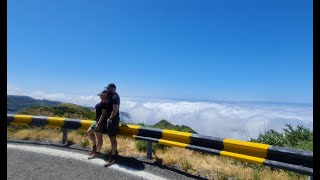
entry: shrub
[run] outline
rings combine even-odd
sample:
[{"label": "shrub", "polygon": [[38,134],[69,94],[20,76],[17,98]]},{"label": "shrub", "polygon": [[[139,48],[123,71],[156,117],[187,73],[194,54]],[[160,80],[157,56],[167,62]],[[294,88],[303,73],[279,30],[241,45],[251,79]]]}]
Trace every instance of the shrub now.
[{"label": "shrub", "polygon": [[[146,152],[147,150],[148,142],[146,141],[141,140],[137,140],[135,143],[137,150],[141,152]],[[160,149],[164,149],[165,146],[160,144],[154,143],[152,143],[152,150],[153,154],[156,150]]]},{"label": "shrub", "polygon": [[257,139],[251,139],[252,142],[262,143],[267,144],[279,146],[285,146],[285,139],[283,135],[284,134],[279,133],[272,129],[269,130],[264,133],[266,134],[262,134],[260,133]]},{"label": "shrub", "polygon": [[283,129],[284,131],[284,135],[287,141],[287,145],[293,147],[297,146],[301,141],[311,141],[313,136],[313,133],[308,129],[303,127],[303,125],[298,125],[296,129],[293,128],[291,124],[285,124],[285,126],[288,127]]},{"label": "shrub", "polygon": [[86,139],[87,140],[81,141],[80,145],[82,146],[80,147],[86,148],[90,146],[90,142]]},{"label": "shrub", "polygon": [[284,133],[280,133],[272,129],[271,129],[267,131],[263,134],[260,133],[257,139],[252,139],[249,141],[254,142],[268,144],[277,146],[286,147],[304,150],[313,151],[313,132],[309,129],[299,125],[294,129],[292,125],[290,124],[285,124],[285,128],[283,128]]}]

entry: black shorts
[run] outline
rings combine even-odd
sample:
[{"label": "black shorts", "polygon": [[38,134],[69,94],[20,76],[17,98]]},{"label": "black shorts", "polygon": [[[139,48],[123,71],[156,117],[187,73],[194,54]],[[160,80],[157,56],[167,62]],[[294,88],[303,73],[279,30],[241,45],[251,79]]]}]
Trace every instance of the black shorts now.
[{"label": "black shorts", "polygon": [[107,132],[108,136],[116,136],[117,132],[118,134],[119,124],[120,118],[116,118],[112,120],[112,123],[107,123]]}]

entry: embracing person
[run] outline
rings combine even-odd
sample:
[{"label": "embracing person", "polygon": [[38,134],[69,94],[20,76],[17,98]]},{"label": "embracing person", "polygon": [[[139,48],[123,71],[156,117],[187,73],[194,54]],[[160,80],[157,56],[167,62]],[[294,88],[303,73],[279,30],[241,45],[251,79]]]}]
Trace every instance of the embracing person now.
[{"label": "embracing person", "polygon": [[106,167],[114,163],[116,159],[118,154],[117,147],[117,141],[116,136],[118,132],[120,118],[119,113],[120,102],[120,98],[116,91],[116,85],[113,83],[109,83],[106,88],[105,86],[105,91],[106,91],[108,95],[108,99],[106,105],[107,128],[107,133],[111,143],[111,150],[110,157],[104,166]]},{"label": "embracing person", "polygon": [[107,116],[107,108],[108,94],[107,90],[104,90],[100,93],[96,95],[100,96],[101,101],[95,105],[96,115],[95,121],[92,124],[87,131],[87,134],[93,146],[88,158],[88,159],[92,159],[102,154],[100,152],[103,144],[103,140],[102,135],[107,133],[107,120],[109,116]]}]

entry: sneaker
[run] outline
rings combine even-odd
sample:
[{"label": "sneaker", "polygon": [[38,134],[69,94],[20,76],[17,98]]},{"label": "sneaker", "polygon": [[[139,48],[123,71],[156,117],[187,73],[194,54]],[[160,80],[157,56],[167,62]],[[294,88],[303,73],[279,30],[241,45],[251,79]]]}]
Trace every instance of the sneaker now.
[{"label": "sneaker", "polygon": [[111,155],[111,156],[108,161],[104,164],[104,167],[107,167],[111,165],[115,162],[117,155]]},{"label": "sneaker", "polygon": [[98,152],[94,152],[90,155],[89,155],[88,159],[93,159],[99,157],[99,155],[102,153]]}]

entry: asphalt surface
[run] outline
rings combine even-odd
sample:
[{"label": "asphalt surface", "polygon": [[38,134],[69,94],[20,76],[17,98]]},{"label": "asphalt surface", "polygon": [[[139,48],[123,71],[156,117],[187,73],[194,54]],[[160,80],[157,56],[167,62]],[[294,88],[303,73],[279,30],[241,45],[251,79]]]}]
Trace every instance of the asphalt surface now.
[{"label": "asphalt surface", "polygon": [[104,167],[103,164],[108,157],[106,155],[98,159],[88,160],[87,158],[88,151],[71,148],[67,147],[51,145],[46,145],[29,143],[9,142],[7,144],[7,180],[24,179],[75,179],[79,180],[86,179],[130,179],[134,180],[139,179],[150,179],[154,180],[159,179],[204,179],[200,177],[191,175],[175,169],[171,169],[161,165],[158,165],[154,163],[141,161],[135,158],[127,157],[123,157],[120,155],[116,163],[109,167]]}]

